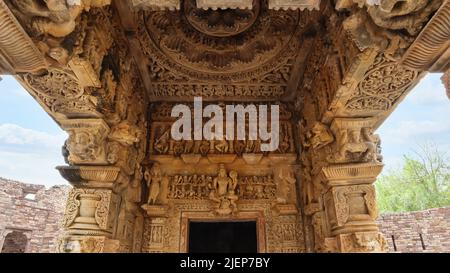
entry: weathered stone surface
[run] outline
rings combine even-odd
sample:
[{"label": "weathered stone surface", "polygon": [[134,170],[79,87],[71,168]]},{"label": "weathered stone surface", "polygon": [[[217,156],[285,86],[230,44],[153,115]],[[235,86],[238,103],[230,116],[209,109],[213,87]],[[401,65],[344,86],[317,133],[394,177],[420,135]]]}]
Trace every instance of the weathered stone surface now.
[{"label": "weathered stone surface", "polygon": [[47,189],[43,186],[32,184],[27,184],[0,178],[0,252],[20,252],[20,248],[23,252],[32,253],[43,253],[56,252],[58,238],[63,231],[62,226],[65,205],[70,186],[57,186]]},{"label": "weathered stone surface", "polygon": [[[64,222],[65,231],[58,241],[58,250],[64,252],[187,252],[187,225],[191,219],[212,220],[257,219],[259,252],[386,252],[386,241],[376,225],[377,210],[373,183],[382,169],[381,138],[374,133],[427,71],[446,72],[450,62],[448,0],[391,0],[369,1],[357,0],[239,1],[187,0],[183,1],[119,0],[74,1],[2,0],[0,4],[0,25],[9,30],[0,34],[0,74],[13,73],[28,91],[69,135],[62,151],[68,165],[59,167],[61,174],[74,186],[67,204]],[[169,115],[175,103],[184,102],[192,106],[192,99],[199,96],[208,104],[277,104],[280,109],[280,145],[275,151],[262,152],[263,140],[191,140],[176,141],[169,135],[174,119]],[[442,80],[448,85],[448,74]],[[21,242],[19,235],[12,241]]]}]

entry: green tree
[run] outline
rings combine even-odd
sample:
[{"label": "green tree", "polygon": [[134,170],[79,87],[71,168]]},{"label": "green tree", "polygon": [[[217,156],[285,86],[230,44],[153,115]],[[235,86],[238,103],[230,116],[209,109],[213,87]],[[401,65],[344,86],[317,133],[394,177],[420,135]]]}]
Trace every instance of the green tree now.
[{"label": "green tree", "polygon": [[419,147],[419,151],[416,151],[414,156],[406,155],[404,157],[403,167],[398,170],[392,170],[387,174],[380,177],[376,184],[378,204],[381,212],[392,212],[415,211],[446,206],[450,205],[450,162],[445,153],[438,149],[436,145],[428,144]]}]

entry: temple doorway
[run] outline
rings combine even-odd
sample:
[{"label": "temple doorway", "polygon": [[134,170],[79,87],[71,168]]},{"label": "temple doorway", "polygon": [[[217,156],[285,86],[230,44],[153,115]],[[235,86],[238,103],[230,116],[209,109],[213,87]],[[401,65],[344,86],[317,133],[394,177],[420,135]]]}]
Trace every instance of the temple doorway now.
[{"label": "temple doorway", "polygon": [[257,226],[255,221],[241,221],[237,222],[189,222],[189,253],[257,253]]}]

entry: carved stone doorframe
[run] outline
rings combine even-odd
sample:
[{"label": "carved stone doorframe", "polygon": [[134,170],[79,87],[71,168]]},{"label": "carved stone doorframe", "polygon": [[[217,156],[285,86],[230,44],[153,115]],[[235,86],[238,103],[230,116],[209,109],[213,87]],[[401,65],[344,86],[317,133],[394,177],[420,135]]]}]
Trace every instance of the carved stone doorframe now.
[{"label": "carved stone doorframe", "polygon": [[192,222],[233,222],[254,221],[256,222],[257,248],[258,253],[266,253],[266,242],[265,217],[263,211],[243,211],[234,216],[211,216],[211,212],[182,212],[181,220],[180,239],[180,252],[189,253],[189,224]]}]

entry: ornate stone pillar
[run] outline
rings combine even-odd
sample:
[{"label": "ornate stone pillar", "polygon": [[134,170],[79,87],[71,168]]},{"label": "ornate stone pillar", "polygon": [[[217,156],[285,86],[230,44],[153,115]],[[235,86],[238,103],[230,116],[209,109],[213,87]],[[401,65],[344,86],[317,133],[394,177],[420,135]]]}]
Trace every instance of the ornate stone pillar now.
[{"label": "ornate stone pillar", "polygon": [[378,212],[376,203],[375,190],[373,184],[384,166],[379,163],[361,163],[358,164],[333,165],[323,168],[320,177],[321,181],[325,184],[326,189],[321,201],[325,209],[323,215],[325,219],[326,232],[329,236],[324,239],[325,243],[329,249],[339,252],[384,252],[386,248],[386,243],[383,235],[379,232],[378,227],[375,221],[378,216]]},{"label": "ornate stone pillar", "polygon": [[313,247],[310,251],[323,252],[384,252],[386,246],[384,238],[379,232],[375,219],[379,216],[376,204],[375,188],[373,184],[383,168],[379,137],[373,134],[372,130],[377,120],[373,118],[335,118],[329,127],[321,123],[316,123],[307,134],[309,138],[303,146],[306,148],[302,157],[304,166],[303,183],[303,201],[305,205],[304,212],[309,218],[307,223]]},{"label": "ornate stone pillar", "polygon": [[66,166],[58,168],[62,176],[70,182],[74,187],[69,194],[63,224],[66,231],[64,235],[60,238],[58,245],[58,252],[65,252],[98,253],[107,252],[117,252],[119,249],[119,241],[113,238],[117,220],[118,207],[120,203],[120,197],[114,189],[114,185],[119,179],[120,169],[116,167],[102,166]]},{"label": "ornate stone pillar", "polygon": [[[118,129],[111,130],[106,122],[102,119],[69,119],[61,122],[61,127],[68,132],[69,136],[64,148],[64,153],[70,166],[61,166],[57,168],[65,179],[74,187],[69,194],[63,224],[66,233],[59,239],[58,252],[74,252],[95,253],[124,251],[121,247],[127,238],[123,227],[126,222],[128,201],[126,188],[129,184],[130,177],[123,167],[111,165],[113,153],[109,148],[111,135]],[[127,162],[128,157],[120,159]]]}]

